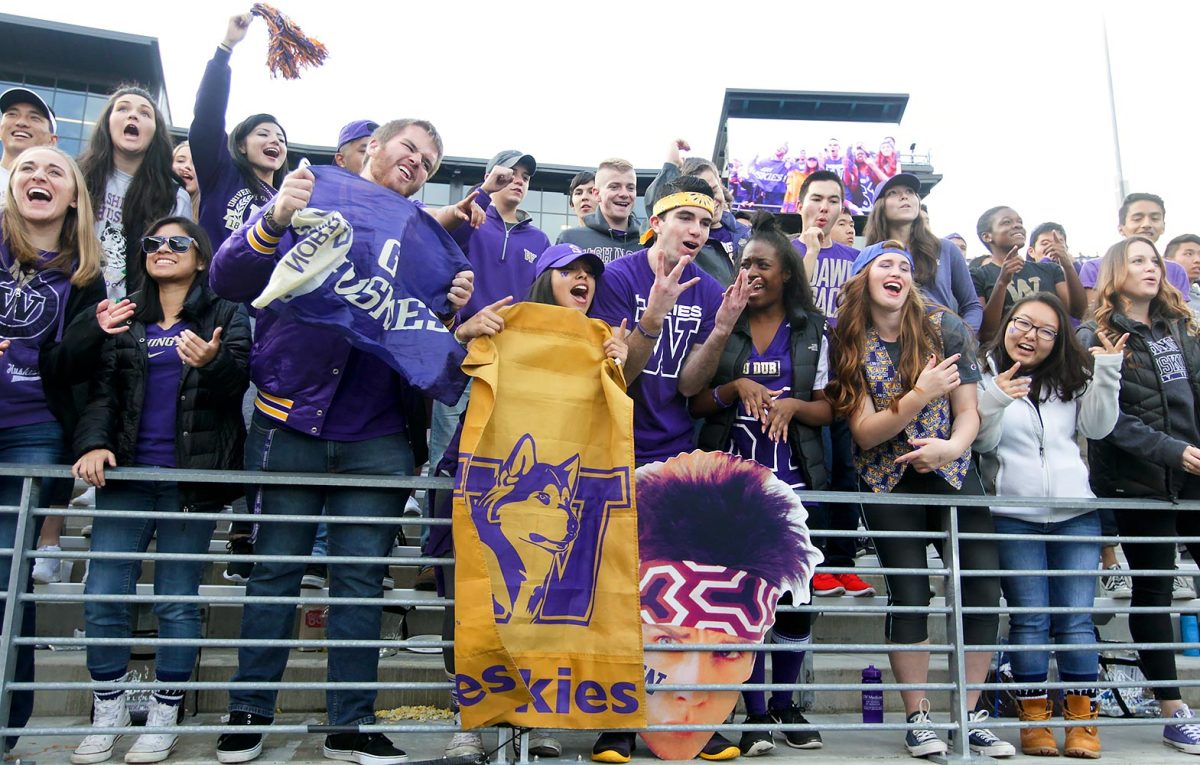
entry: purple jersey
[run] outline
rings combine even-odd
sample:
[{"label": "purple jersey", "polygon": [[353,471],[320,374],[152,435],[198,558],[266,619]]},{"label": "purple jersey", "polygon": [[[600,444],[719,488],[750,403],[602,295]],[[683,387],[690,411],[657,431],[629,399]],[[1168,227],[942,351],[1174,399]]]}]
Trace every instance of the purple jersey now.
[{"label": "purple jersey", "polygon": [[[809,275],[809,280],[813,290],[816,307],[826,316],[830,328],[835,327],[837,322],[837,300],[842,285],[850,278],[852,265],[858,254],[857,249],[838,243],[834,243],[817,253],[815,272]],[[793,240],[793,246],[803,259],[806,253],[806,246],[798,240]]]},{"label": "purple jersey", "polygon": [[[795,489],[804,487],[803,476],[799,468],[794,462],[790,446],[783,441],[773,442],[763,430],[761,422],[748,414],[739,402],[736,416],[731,432],[730,453],[756,462],[772,470],[776,477]],[[761,355],[751,343],[751,352],[741,372],[741,376],[759,383],[771,391],[782,390],[779,399],[790,397],[793,374],[790,347],[790,324],[784,320],[767,348]]]},{"label": "purple jersey", "polygon": [[182,372],[182,361],[176,349],[178,340],[183,331],[192,327],[188,322],[178,322],[166,330],[153,323],[146,325],[146,351],[148,358],[148,367],[135,456],[136,464],[171,468],[176,467],[176,453],[175,449],[178,394]]},{"label": "purple jersey", "polygon": [[[723,291],[719,283],[691,262],[683,271],[681,282],[700,276],[700,281],[682,294],[663,323],[662,332],[643,370],[628,388],[634,403],[634,428],[636,461],[642,463],[666,459],[693,447],[693,428],[685,399],[678,391],[678,378],[690,348],[705,342],[713,329],[716,313],[722,301]],[[617,259],[608,265],[599,283],[590,315],[616,327],[625,319],[632,325],[641,319],[655,278],[645,249]]]}]

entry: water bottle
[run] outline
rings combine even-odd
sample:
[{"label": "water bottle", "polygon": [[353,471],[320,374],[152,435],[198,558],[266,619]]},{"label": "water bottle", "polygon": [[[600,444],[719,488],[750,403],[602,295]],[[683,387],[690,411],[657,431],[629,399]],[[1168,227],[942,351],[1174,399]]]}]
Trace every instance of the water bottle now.
[{"label": "water bottle", "polygon": [[[863,689],[862,694],[862,717],[864,723],[882,723],[884,714],[883,691],[878,689]],[[882,672],[872,664],[862,671],[862,684],[882,684]]]},{"label": "water bottle", "polygon": [[[1191,643],[1200,642],[1200,627],[1195,614],[1183,614],[1180,618],[1180,625],[1181,641],[1185,643]],[[1186,648],[1183,652],[1185,656],[1200,656],[1200,649],[1194,648]]]}]

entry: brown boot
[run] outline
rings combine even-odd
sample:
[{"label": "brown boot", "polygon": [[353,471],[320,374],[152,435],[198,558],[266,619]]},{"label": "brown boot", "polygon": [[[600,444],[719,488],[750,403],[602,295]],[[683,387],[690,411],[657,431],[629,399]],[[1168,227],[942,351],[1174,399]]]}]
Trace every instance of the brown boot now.
[{"label": "brown boot", "polygon": [[[1092,726],[1067,727],[1065,749],[1065,756],[1072,757],[1094,759],[1100,758],[1101,747],[1097,726]],[[1095,720],[1098,716],[1098,709],[1089,696],[1068,694],[1065,698],[1063,710],[1064,719],[1068,721],[1085,720]]]},{"label": "brown boot", "polygon": [[[1020,728],[1021,749],[1024,755],[1037,756],[1059,756],[1059,752],[1054,735],[1049,727]],[[1049,721],[1052,716],[1052,704],[1048,698],[1020,699],[1020,721]]]}]

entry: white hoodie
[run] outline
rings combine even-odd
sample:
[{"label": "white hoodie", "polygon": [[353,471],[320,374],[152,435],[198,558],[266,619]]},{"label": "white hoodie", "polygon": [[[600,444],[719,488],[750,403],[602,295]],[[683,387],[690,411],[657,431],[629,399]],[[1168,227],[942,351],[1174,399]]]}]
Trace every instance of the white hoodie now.
[{"label": "white hoodie", "polygon": [[[1091,498],[1087,467],[1081,458],[1075,432],[1089,439],[1102,439],[1113,429],[1119,414],[1118,402],[1122,357],[1119,353],[1095,356],[1093,377],[1083,392],[1069,401],[1063,403],[1054,392],[1036,408],[1027,396],[1017,401],[1001,391],[994,381],[996,372],[994,359],[988,358],[979,387],[980,428],[972,448],[980,455],[981,472],[985,487],[997,496]],[[1086,513],[1087,509],[1053,509],[1041,507],[992,506],[992,513],[1037,523],[1058,522]]]}]

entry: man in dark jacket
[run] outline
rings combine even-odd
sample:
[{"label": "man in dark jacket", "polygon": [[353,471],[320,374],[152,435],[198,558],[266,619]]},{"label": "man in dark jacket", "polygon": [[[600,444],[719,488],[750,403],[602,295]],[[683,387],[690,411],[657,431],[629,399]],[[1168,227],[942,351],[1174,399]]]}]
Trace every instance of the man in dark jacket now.
[{"label": "man in dark jacket", "polygon": [[599,209],[585,217],[586,226],[570,228],[562,232],[557,239],[556,244],[568,243],[577,245],[586,252],[597,255],[606,264],[630,252],[634,252],[642,248],[639,238],[640,223],[634,211],[637,197],[637,177],[632,164],[624,159],[612,158],[601,162],[596,172],[596,184],[600,199]]}]

